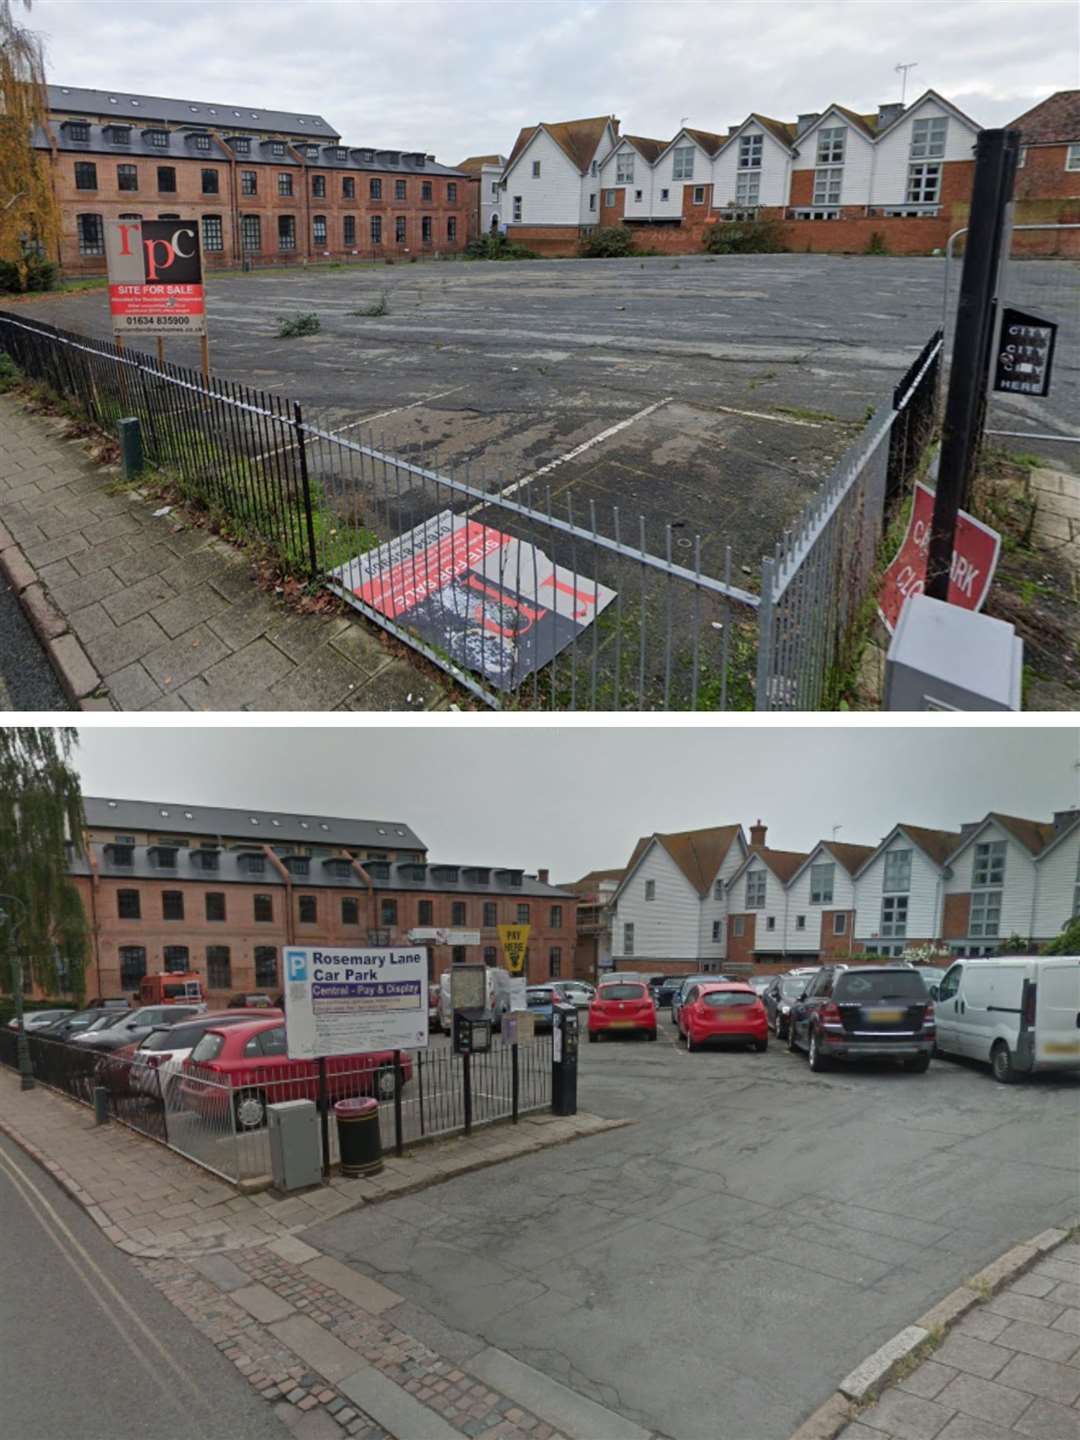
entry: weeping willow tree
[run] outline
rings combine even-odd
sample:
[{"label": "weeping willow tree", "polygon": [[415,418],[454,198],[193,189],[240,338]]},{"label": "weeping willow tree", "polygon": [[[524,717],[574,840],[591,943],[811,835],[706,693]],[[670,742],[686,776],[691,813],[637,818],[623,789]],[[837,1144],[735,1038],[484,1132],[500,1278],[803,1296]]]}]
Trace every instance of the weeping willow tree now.
[{"label": "weeping willow tree", "polygon": [[29,12],[33,0],[0,0],[0,261],[16,267],[21,283],[25,283],[29,261],[36,255],[54,255],[59,226],[58,212],[50,181],[47,152],[33,149],[31,139],[35,128],[45,126],[48,114],[42,37],[18,23],[17,5]]},{"label": "weeping willow tree", "polygon": [[0,980],[7,991],[14,992],[17,957],[24,969],[49,995],[66,991],[83,997],[89,933],[82,902],[67,869],[67,842],[70,838],[78,852],[83,848],[84,818],[79,776],[70,762],[77,736],[71,729],[12,727],[0,729],[0,907],[7,919],[0,922]]}]

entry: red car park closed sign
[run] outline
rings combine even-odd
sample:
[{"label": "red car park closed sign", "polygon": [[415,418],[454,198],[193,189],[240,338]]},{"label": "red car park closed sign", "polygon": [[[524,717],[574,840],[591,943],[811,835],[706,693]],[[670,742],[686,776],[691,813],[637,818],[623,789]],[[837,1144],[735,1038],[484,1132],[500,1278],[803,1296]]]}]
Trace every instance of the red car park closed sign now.
[{"label": "red car park closed sign", "polygon": [[206,334],[205,307],[198,222],[181,220],[155,221],[118,220],[106,222],[106,249],[113,334],[122,338],[139,332],[160,335],[201,336]]},{"label": "red car park closed sign", "polygon": [[[879,604],[879,614],[890,632],[894,632],[904,601],[911,595],[920,594],[925,590],[927,558],[934,507],[934,492],[917,482],[908,529],[899,550],[886,571]],[[947,602],[974,611],[981,609],[989,590],[1000,550],[1000,534],[963,511],[958,511]]]}]

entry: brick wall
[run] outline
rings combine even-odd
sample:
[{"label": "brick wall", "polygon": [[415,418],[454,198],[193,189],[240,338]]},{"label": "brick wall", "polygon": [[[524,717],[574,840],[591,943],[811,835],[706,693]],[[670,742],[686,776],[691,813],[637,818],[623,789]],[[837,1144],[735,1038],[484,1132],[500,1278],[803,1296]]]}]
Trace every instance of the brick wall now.
[{"label": "brick wall", "polygon": [[[755,944],[756,914],[748,913],[740,917],[729,915],[727,921],[727,960],[734,963],[751,964],[755,963],[753,953]],[[743,919],[743,936],[736,936],[734,926],[735,918]]]},{"label": "brick wall", "polygon": [[[577,900],[540,897],[406,891],[376,888],[371,892],[353,887],[306,886],[299,878],[287,886],[269,875],[265,884],[166,878],[155,880],[102,876],[94,886],[89,877],[75,877],[93,935],[91,958],[87,968],[87,993],[120,997],[120,947],[145,947],[147,974],[163,971],[165,946],[187,946],[191,968],[206,978],[206,946],[228,946],[230,954],[230,981],[218,994],[271,987],[255,984],[255,946],[274,946],[279,954],[285,944],[365,947],[370,929],[388,929],[390,944],[407,945],[407,931],[419,927],[479,929],[481,945],[466,947],[465,962],[482,963],[485,950],[499,947],[497,926],[516,923],[519,904],[530,906],[529,982],[550,978],[550,950],[559,948],[561,978],[574,977]],[[163,891],[179,891],[183,896],[183,920],[163,920]],[[451,967],[454,955],[448,946],[430,947],[432,980]],[[118,891],[138,893],[140,916],[136,919],[120,919]],[[224,895],[225,920],[207,920],[206,893]],[[254,919],[254,895],[271,896],[272,920],[258,922]],[[315,901],[315,921],[300,921],[301,896]],[[342,899],[357,901],[357,923],[345,923],[342,906]],[[495,925],[484,925],[484,903],[495,904]],[[395,919],[384,919],[383,901],[395,903]],[[420,901],[431,901],[432,915],[420,920]],[[464,919],[455,917],[453,903],[465,903]],[[552,906],[561,909],[557,924],[552,924]]]},{"label": "brick wall", "polygon": [[533,226],[523,225],[508,225],[507,238],[511,243],[519,244],[535,251],[542,255],[552,257],[577,256],[580,239],[580,228],[576,226]]},{"label": "brick wall", "polygon": [[[822,960],[840,960],[852,953],[855,947],[853,938],[855,911],[823,911],[821,917],[821,929],[820,952]],[[847,917],[845,933],[840,935],[834,934],[834,922],[833,918],[835,914],[845,914]]]},{"label": "brick wall", "polygon": [[970,893],[947,894],[944,898],[943,927],[943,938],[948,939],[956,939],[965,938],[968,934],[971,899]]},{"label": "brick wall", "polygon": [[1072,200],[1080,206],[1080,171],[1066,171],[1065,166],[1068,146],[1064,145],[1028,146],[1024,165],[1016,171],[1015,196],[1018,201],[1044,199]]}]

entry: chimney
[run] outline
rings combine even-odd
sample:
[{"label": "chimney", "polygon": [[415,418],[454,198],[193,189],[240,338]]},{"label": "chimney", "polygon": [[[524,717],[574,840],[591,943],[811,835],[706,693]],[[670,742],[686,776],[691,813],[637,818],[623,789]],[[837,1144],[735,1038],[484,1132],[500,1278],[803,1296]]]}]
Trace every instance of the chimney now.
[{"label": "chimney", "polygon": [[1055,831],[1060,832],[1069,826],[1076,820],[1078,813],[1077,809],[1075,807],[1062,811],[1054,812],[1053,817],[1053,823]]},{"label": "chimney", "polygon": [[549,869],[539,869],[537,876],[538,882],[542,884],[549,884]]},{"label": "chimney", "polygon": [[904,112],[905,106],[898,102],[880,104],[878,108],[878,129],[882,130],[899,118]]},{"label": "chimney", "polygon": [[764,847],[766,838],[767,828],[759,818],[754,826],[750,826],[750,841],[751,847]]},{"label": "chimney", "polygon": [[808,112],[797,116],[797,137],[801,135],[820,118],[820,112]]}]

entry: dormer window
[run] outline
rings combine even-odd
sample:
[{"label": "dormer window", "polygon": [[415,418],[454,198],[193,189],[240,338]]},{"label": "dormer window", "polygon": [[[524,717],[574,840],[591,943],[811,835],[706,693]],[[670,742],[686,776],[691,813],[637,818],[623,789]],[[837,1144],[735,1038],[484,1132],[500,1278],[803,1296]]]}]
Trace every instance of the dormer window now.
[{"label": "dormer window", "polygon": [[162,869],[175,869],[177,865],[178,848],[172,846],[157,845],[149,847],[148,853],[155,868]]},{"label": "dormer window", "polygon": [[196,849],[191,852],[191,859],[193,866],[206,872],[216,872],[219,868],[219,855],[217,851],[212,849]]},{"label": "dormer window", "polygon": [[236,137],[231,142],[235,154],[242,155],[246,155],[250,154],[251,142],[249,138],[243,137]]},{"label": "dormer window", "polygon": [[105,851],[112,865],[119,868],[129,868],[133,865],[134,853],[134,844],[112,843],[105,846]]},{"label": "dormer window", "polygon": [[211,150],[211,137],[206,134],[197,134],[192,137],[193,146],[196,150],[205,152]]},{"label": "dormer window", "polygon": [[299,876],[308,876],[310,872],[310,859],[306,856],[294,856],[286,858],[285,863],[291,874]]},{"label": "dormer window", "polygon": [[367,861],[364,866],[369,876],[373,879],[388,879],[390,876],[390,866],[388,862],[384,861]]},{"label": "dormer window", "polygon": [[455,866],[436,866],[431,869],[432,879],[437,883],[457,883],[459,879],[459,869]]},{"label": "dormer window", "polygon": [[414,881],[424,881],[427,867],[422,864],[410,863],[398,866],[399,872],[403,879]]},{"label": "dormer window", "polygon": [[248,853],[240,857],[240,868],[242,872],[251,875],[260,875],[265,873],[266,864],[265,857],[261,854]]},{"label": "dormer window", "polygon": [[108,126],[106,132],[108,140],[113,144],[122,145],[130,145],[130,127],[120,126]]},{"label": "dormer window", "polygon": [[284,142],[276,141],[271,143],[271,153],[277,157],[282,157],[286,154]]},{"label": "dormer window", "polygon": [[169,144],[169,135],[167,130],[153,129],[144,132],[144,138],[152,147],[162,149],[167,149]]},{"label": "dormer window", "polygon": [[341,161],[347,160],[348,156],[348,151],[346,147],[342,147],[334,147],[333,154],[335,159]]},{"label": "dormer window", "polygon": [[69,140],[79,143],[88,143],[90,138],[90,127],[88,121],[69,121],[62,128],[66,130]]},{"label": "dormer window", "polygon": [[352,873],[351,861],[341,858],[334,858],[324,862],[324,866],[328,874],[337,878],[349,879]]}]

